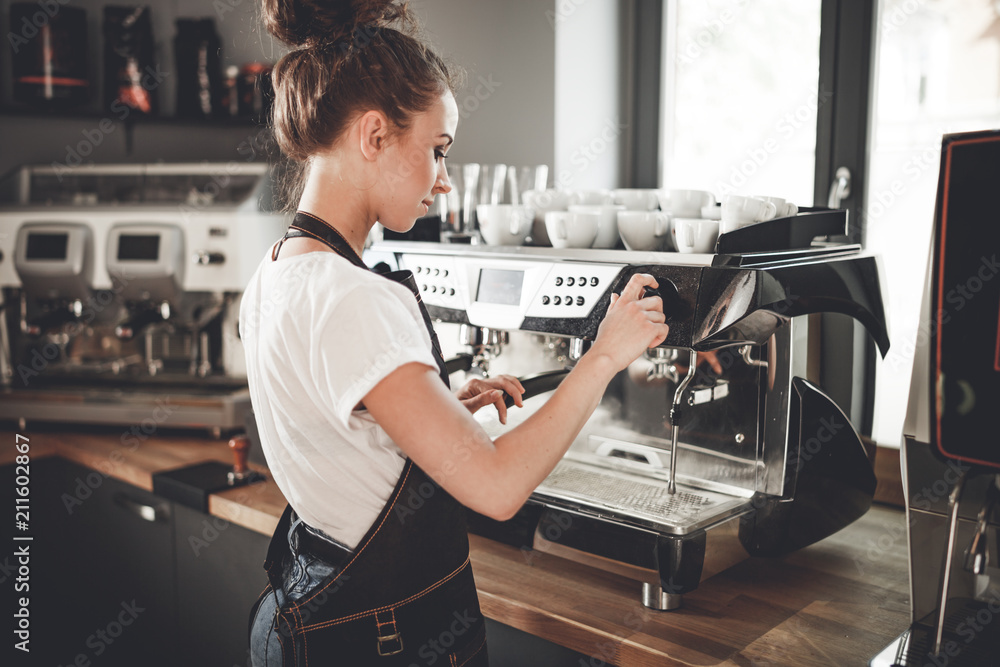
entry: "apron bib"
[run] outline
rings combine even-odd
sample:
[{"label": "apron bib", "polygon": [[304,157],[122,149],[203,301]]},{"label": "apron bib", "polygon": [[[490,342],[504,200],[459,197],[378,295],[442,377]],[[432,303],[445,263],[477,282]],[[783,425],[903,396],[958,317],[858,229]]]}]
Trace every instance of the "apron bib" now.
[{"label": "apron bib", "polygon": [[[374,523],[352,552],[333,545],[305,527],[287,505],[271,540],[264,566],[270,582],[250,612],[251,653],[254,667],[325,665],[408,667],[414,664],[438,664],[453,667],[487,667],[486,634],[470,563],[464,508],[408,458],[394,490]],[[307,236],[323,242],[358,267],[368,269],[342,236],[319,219],[299,211],[271,257],[275,260],[285,238]],[[417,299],[443,383],[450,385],[439,343],[410,270],[382,274],[408,287]]]}]

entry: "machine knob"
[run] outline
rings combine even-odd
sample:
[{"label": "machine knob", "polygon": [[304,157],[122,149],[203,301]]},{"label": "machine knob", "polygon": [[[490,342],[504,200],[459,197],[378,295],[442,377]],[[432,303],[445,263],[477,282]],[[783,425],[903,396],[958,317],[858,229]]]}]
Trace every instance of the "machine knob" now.
[{"label": "machine knob", "polygon": [[221,264],[225,262],[225,255],[220,252],[198,251],[195,255],[195,262],[200,265],[206,265]]},{"label": "machine knob", "polygon": [[233,471],[237,477],[243,477],[248,471],[247,460],[250,444],[246,435],[237,435],[229,440],[228,445],[232,452],[234,458]]}]

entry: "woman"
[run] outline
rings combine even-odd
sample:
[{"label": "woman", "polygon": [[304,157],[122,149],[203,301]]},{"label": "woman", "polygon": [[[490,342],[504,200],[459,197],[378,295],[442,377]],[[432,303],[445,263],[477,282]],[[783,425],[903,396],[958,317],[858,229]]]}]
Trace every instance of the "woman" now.
[{"label": "woman", "polygon": [[455,136],[458,115],[449,67],[407,29],[407,9],[390,2],[318,2],[314,0],[264,0],[263,17],[270,31],[293,48],[275,67],[275,133],[285,154],[308,165],[298,211],[286,236],[266,255],[244,294],[240,319],[253,407],[271,474],[289,502],[272,539],[265,565],[270,582],[250,613],[253,665],[487,665],[484,625],[469,564],[462,505],[499,520],[510,518],[561,458],[598,403],[609,381],[647,348],[663,342],[667,332],[660,298],[641,298],[645,286],[657,286],[652,276],[636,275],[612,301],[593,345],[542,408],[517,428],[491,442],[471,413],[493,403],[505,422],[504,391],[520,406],[523,387],[511,376],[474,381],[451,394],[436,338],[409,272],[377,276],[361,262],[364,241],[376,220],[392,231],[406,231],[450,185],[443,162]]}]

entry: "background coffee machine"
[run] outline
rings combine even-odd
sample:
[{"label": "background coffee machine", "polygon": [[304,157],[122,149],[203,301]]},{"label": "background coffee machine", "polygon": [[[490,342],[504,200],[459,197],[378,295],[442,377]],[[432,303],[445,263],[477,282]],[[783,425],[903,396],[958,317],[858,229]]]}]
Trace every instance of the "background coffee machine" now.
[{"label": "background coffee machine", "polygon": [[1000,440],[997,436],[996,417],[1000,401],[1000,228],[997,222],[995,194],[1000,178],[1000,131],[948,135],[944,136],[935,218],[935,231],[920,321],[927,338],[918,340],[902,452],[907,511],[911,594],[911,626],[893,644],[871,661],[870,665],[977,667],[998,664],[1000,651]]},{"label": "background coffee machine", "polygon": [[268,248],[288,224],[285,215],[275,212],[270,168],[265,164],[92,165],[78,168],[23,167],[3,184],[8,204],[0,208],[0,292],[3,310],[0,319],[0,420],[131,425],[152,419],[157,425],[206,428],[217,434],[242,428],[249,403],[242,348],[237,327],[242,290]]}]

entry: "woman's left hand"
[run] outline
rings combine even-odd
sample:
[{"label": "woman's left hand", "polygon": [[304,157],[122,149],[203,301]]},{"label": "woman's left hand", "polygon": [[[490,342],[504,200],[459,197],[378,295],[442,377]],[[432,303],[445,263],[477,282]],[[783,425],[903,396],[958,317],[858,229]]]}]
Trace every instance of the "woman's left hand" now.
[{"label": "woman's left hand", "polygon": [[480,409],[490,404],[494,404],[498,412],[500,422],[506,425],[507,408],[504,401],[504,392],[511,395],[516,406],[523,407],[522,395],[525,389],[516,377],[509,375],[501,375],[491,378],[474,378],[466,383],[455,395],[469,411],[474,414]]}]

